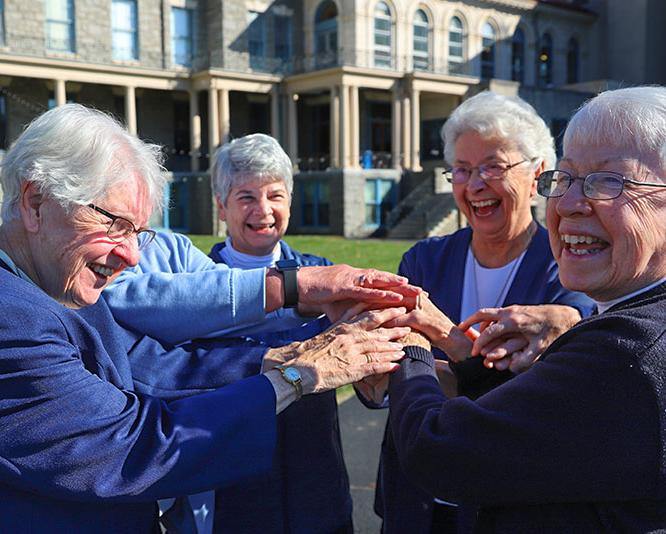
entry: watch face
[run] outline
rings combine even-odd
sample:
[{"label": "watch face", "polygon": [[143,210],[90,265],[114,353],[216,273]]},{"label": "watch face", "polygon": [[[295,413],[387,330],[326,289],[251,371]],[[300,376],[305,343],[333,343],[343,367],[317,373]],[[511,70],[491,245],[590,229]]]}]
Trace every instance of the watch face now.
[{"label": "watch face", "polygon": [[284,375],[288,380],[293,382],[301,379],[301,376],[299,371],[295,368],[291,367],[288,367],[284,369]]}]

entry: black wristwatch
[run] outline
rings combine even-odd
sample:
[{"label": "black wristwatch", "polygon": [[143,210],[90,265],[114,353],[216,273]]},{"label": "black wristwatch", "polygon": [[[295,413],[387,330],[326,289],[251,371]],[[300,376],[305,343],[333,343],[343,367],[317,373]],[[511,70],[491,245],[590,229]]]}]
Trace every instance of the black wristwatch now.
[{"label": "black wristwatch", "polygon": [[287,308],[292,308],[298,306],[298,292],[297,273],[300,268],[300,266],[296,260],[292,259],[287,259],[285,260],[280,260],[276,262],[276,270],[283,275],[284,307]]}]

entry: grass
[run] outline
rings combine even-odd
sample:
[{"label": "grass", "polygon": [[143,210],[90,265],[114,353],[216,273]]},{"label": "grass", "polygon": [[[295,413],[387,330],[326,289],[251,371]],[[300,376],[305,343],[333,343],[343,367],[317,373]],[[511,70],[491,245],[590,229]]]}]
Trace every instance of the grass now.
[{"label": "grass", "polygon": [[[396,272],[403,253],[411,247],[415,241],[370,239],[348,239],[337,236],[287,235],[284,240],[294,249],[300,251],[326,257],[335,263],[344,263],[358,267],[366,268],[370,267],[390,272]],[[213,245],[222,239],[216,236],[200,235],[189,235],[195,245],[207,254]]]},{"label": "grass", "polygon": [[[414,241],[385,240],[373,239],[354,240],[335,236],[288,235],[284,238],[290,246],[296,250],[326,257],[335,263],[344,263],[358,267],[366,268],[370,267],[390,272],[396,272],[403,253],[413,245]],[[189,235],[193,242],[199,249],[208,254],[212,246],[222,239],[216,236],[204,235]],[[340,387],[336,392],[338,403],[343,402],[354,395],[352,385]]]}]

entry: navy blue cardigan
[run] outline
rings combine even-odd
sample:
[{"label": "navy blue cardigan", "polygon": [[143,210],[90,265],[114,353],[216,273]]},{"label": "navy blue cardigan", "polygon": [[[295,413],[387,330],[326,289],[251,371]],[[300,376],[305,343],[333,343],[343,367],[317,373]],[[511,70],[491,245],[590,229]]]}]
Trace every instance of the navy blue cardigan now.
[{"label": "navy blue cardigan", "polygon": [[196,493],[212,487],[225,486],[269,470],[275,438],[275,392],[265,376],[257,376],[217,390],[211,388],[227,383],[218,365],[227,352],[260,360],[266,349],[234,339],[207,346],[166,347],[149,338],[122,329],[114,321],[104,300],[76,312],[59,304],[35,286],[0,267],[0,533],[150,533],[157,529],[157,498]]},{"label": "navy blue cardigan", "polygon": [[409,480],[445,500],[481,505],[477,526],[477,532],[515,533],[610,532],[662,532],[666,530],[666,321],[666,283],[616,306],[604,313],[585,320],[556,340],[532,368],[474,401],[463,397],[447,400],[441,392],[430,363],[407,359],[390,381],[392,439]]},{"label": "navy blue cardigan", "polygon": [[[456,324],[463,319],[460,315],[466,257],[473,231],[468,227],[446,236],[432,238],[420,241],[404,254],[398,273],[409,278],[410,283],[421,286],[428,292],[433,303]],[[409,483],[389,442],[385,431],[378,478],[374,510],[384,519],[383,532],[393,534],[400,534],[404,532],[423,533],[430,531],[433,495]],[[550,249],[547,231],[539,225],[531,241],[502,306],[517,304],[529,305],[546,303],[568,305],[578,309],[583,317],[589,316],[593,307],[592,301],[583,294],[567,290],[560,284],[557,267]],[[459,393],[473,398],[513,377],[509,371],[500,372],[483,367],[481,359],[475,358],[457,365],[465,371],[464,378],[459,379]],[[434,348],[434,354],[439,358],[445,358],[444,352]]]},{"label": "navy blue cardigan", "polygon": [[[214,532],[234,534],[240,533],[247,534],[256,533],[327,534],[351,525],[352,504],[347,473],[343,457],[335,392],[330,392],[304,397],[277,417],[277,443],[272,472],[267,475],[216,492]],[[252,338],[275,347],[299,340],[306,340],[331,326],[326,318],[311,321],[302,327],[285,331],[253,334]],[[296,259],[301,266],[320,266],[333,264],[325,258],[301,253],[290,248],[285,241],[281,241],[282,259]],[[225,244],[220,242],[211,249],[210,258],[219,263],[223,262],[219,252]],[[246,369],[235,366],[238,380],[251,375]],[[234,373],[233,360],[227,360],[227,371]],[[256,357],[256,372],[260,372],[261,358]]]}]

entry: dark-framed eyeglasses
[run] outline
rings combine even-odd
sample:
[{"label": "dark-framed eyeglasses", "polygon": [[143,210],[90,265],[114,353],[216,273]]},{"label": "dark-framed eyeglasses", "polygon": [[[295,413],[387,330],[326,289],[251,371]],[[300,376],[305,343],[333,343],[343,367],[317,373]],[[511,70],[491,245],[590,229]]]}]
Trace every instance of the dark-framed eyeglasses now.
[{"label": "dark-framed eyeglasses", "polygon": [[[107,230],[107,236],[114,242],[119,243],[129,238],[135,233],[137,236],[138,246],[139,250],[144,249],[155,237],[155,231],[150,229],[136,228],[132,222],[122,217],[113,214],[93,204],[88,204],[87,207],[92,209],[112,220]],[[141,234],[145,237],[140,238]]]},{"label": "dark-framed eyeglasses", "polygon": [[537,190],[540,195],[549,198],[562,197],[574,181],[579,180],[583,181],[582,191],[584,196],[593,200],[610,200],[618,197],[623,191],[626,182],[639,186],[660,187],[666,187],[665,183],[653,183],[633,180],[613,171],[604,171],[594,172],[582,177],[574,176],[567,171],[557,170],[549,170],[540,174],[537,179]]},{"label": "dark-framed eyeglasses", "polygon": [[463,184],[468,182],[474,170],[477,170],[481,179],[485,181],[496,180],[504,178],[507,172],[511,169],[517,166],[533,160],[526,159],[512,164],[497,162],[487,163],[474,167],[470,167],[456,166],[444,171],[447,181],[454,184]]}]

